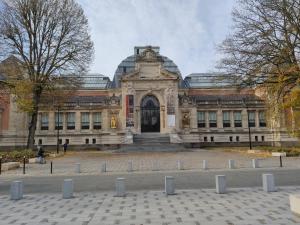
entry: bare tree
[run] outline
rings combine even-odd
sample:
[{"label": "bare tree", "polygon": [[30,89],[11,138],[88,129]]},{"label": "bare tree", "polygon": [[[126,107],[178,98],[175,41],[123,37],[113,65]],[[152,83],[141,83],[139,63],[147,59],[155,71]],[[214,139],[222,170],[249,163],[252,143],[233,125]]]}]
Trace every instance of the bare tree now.
[{"label": "bare tree", "polygon": [[248,86],[263,85],[271,88],[278,98],[282,98],[294,87],[299,84],[300,80],[300,0],[239,0],[237,7],[233,11],[233,21],[234,19],[233,33],[221,44],[220,49],[225,55],[221,62],[219,67],[227,72],[236,82],[242,86]]},{"label": "bare tree", "polygon": [[34,139],[38,115],[39,106],[42,94],[47,90],[53,89],[53,85],[62,77],[69,75],[75,76],[86,71],[92,58],[93,52],[93,44],[89,32],[88,21],[80,5],[73,0],[0,0],[0,46],[3,56],[7,56],[12,55],[18,59],[22,68],[24,82],[30,86],[30,97],[32,106],[30,112],[31,119],[30,120],[27,147],[32,149],[34,145]]}]

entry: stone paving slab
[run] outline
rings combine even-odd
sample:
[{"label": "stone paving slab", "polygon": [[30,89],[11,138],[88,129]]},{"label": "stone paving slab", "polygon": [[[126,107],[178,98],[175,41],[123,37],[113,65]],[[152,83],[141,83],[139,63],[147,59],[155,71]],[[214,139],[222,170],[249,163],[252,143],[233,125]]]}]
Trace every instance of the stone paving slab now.
[{"label": "stone paving slab", "polygon": [[[177,163],[178,159],[182,161],[184,170],[198,170],[202,169],[202,164],[203,160],[207,160],[209,170],[228,169],[228,160],[231,159],[235,160],[235,166],[239,169],[243,169],[252,168],[252,160],[256,156],[243,153],[230,152],[219,150],[192,150],[194,151],[182,152],[156,152],[142,153],[134,152],[124,153],[102,152],[72,152],[63,157],[53,159],[53,170],[54,174],[67,175],[75,173],[75,163],[81,163],[81,172],[84,174],[91,174],[100,173],[102,164],[106,162],[108,172],[124,172],[128,170],[128,162],[133,161],[133,170],[142,172],[147,171],[151,171],[157,169],[161,171],[173,171],[178,169]],[[50,174],[50,162],[48,159],[47,164],[26,164],[26,173],[35,176],[47,175]],[[260,158],[259,163],[261,168],[279,168],[279,161],[278,157],[268,157],[266,158]],[[300,168],[300,157],[283,157],[283,164],[285,168]],[[4,175],[21,175],[23,172],[23,168],[18,168],[20,169],[3,172]],[[154,168],[156,164],[158,168]]]},{"label": "stone paving slab", "polygon": [[300,217],[292,214],[289,207],[289,194],[300,193],[300,186],[295,187],[280,187],[278,192],[268,193],[263,192],[261,188],[249,188],[229,189],[229,193],[220,195],[215,193],[215,190],[210,189],[192,190],[177,190],[177,195],[167,197],[162,191],[141,191],[129,192],[127,196],[123,198],[114,197],[114,192],[87,192],[75,193],[75,198],[66,200],[61,198],[61,194],[41,194],[25,195],[23,200],[15,201],[11,201],[8,196],[0,195],[0,224],[31,225],[56,225],[101,225],[144,225],[148,224],[167,225],[241,225],[291,225],[300,223]]}]

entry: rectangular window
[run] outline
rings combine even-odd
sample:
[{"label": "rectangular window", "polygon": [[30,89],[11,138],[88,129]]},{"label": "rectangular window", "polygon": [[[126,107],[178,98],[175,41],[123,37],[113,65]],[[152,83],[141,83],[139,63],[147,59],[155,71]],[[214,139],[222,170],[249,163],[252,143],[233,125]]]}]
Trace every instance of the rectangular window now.
[{"label": "rectangular window", "polygon": [[237,127],[242,127],[242,116],[241,111],[237,111],[235,112],[234,113],[234,126]]},{"label": "rectangular window", "polygon": [[266,124],[265,111],[260,111],[259,114],[259,126],[262,127],[266,127]]},{"label": "rectangular window", "polygon": [[255,136],[255,141],[258,142],[258,136]]},{"label": "rectangular window", "polygon": [[200,113],[200,110],[197,114],[198,127],[201,128],[206,127],[205,114],[205,112],[201,111]]},{"label": "rectangular window", "polygon": [[263,136],[261,136],[261,141],[264,142],[265,141],[265,137]]},{"label": "rectangular window", "polygon": [[62,145],[62,139],[59,139],[59,145]]},{"label": "rectangular window", "polygon": [[97,113],[93,113],[93,129],[98,130],[100,130],[102,128],[101,123],[101,113],[99,112],[95,112]]},{"label": "rectangular window", "polygon": [[43,144],[42,139],[39,139],[38,144],[41,145]]},{"label": "rectangular window", "polygon": [[63,113],[55,113],[55,130],[59,130],[57,129],[62,130],[63,128]]},{"label": "rectangular window", "polygon": [[233,142],[233,137],[231,135],[229,138],[230,142]]},{"label": "rectangular window", "polygon": [[89,144],[89,139],[85,139],[85,144]]},{"label": "rectangular window", "polygon": [[204,142],[207,142],[207,137],[204,137]]},{"label": "rectangular window", "polygon": [[49,128],[49,118],[48,113],[41,113],[41,130],[48,130]]},{"label": "rectangular window", "polygon": [[214,137],[210,137],[211,142],[214,142]]},{"label": "rectangular window", "polygon": [[81,129],[86,130],[84,129],[88,129],[90,128],[89,123],[90,125],[89,114],[88,112],[84,112],[82,113],[81,114]]},{"label": "rectangular window", "polygon": [[93,139],[92,142],[94,144],[96,144],[96,139]]},{"label": "rectangular window", "polygon": [[249,119],[248,117],[249,122],[248,126],[251,127],[255,127],[255,111],[248,111],[248,115]]},{"label": "rectangular window", "polygon": [[74,130],[75,128],[75,114],[74,112],[71,112],[67,113],[67,129],[70,130]]},{"label": "rectangular window", "polygon": [[215,112],[209,112],[209,126],[212,127],[217,127],[217,113]]},{"label": "rectangular window", "polygon": [[228,111],[224,111],[223,114],[223,126],[224,128],[229,127],[231,127],[230,116],[230,112]]},{"label": "rectangular window", "polygon": [[240,137],[238,136],[236,136],[236,142],[239,142],[240,141]]}]

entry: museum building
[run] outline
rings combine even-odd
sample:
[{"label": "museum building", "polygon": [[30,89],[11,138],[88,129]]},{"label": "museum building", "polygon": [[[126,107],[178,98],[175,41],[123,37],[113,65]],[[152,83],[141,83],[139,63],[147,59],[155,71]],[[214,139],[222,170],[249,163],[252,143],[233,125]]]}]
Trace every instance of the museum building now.
[{"label": "museum building", "polygon": [[[123,60],[117,68],[112,81],[107,77],[100,74],[90,74],[81,76],[83,83],[80,89],[76,91],[60,105],[53,101],[41,105],[38,119],[35,142],[47,146],[51,147],[68,142],[71,148],[91,149],[90,148],[100,149],[113,146],[129,149],[134,147],[139,148],[144,143],[160,143],[170,147],[179,146],[193,147],[212,146],[247,146],[250,140],[252,145],[288,145],[295,144],[298,140],[290,136],[285,127],[285,121],[284,114],[279,122],[271,123],[266,119],[266,107],[262,91],[258,89],[239,89],[229,80],[220,79],[221,74],[213,74],[193,73],[183,78],[177,65],[167,57],[161,55],[159,47],[145,46],[134,48],[134,54]],[[0,148],[26,146],[29,119],[27,114],[19,111],[11,95],[0,98]],[[5,79],[5,74],[0,75],[0,79]]]}]

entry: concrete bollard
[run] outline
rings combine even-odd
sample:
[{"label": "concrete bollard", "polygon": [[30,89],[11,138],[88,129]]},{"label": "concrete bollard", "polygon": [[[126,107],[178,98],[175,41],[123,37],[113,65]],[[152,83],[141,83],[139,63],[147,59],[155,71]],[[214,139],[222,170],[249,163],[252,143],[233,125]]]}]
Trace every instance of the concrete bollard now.
[{"label": "concrete bollard", "polygon": [[207,170],[208,169],[207,160],[203,160],[203,170]]},{"label": "concrete bollard", "polygon": [[107,172],[107,166],[105,161],[101,166],[101,172],[103,173]]},{"label": "concrete bollard", "polygon": [[73,194],[74,185],[73,183],[73,179],[66,179],[63,181],[62,192],[63,199],[69,199],[74,197]]},{"label": "concrete bollard", "polygon": [[81,173],[81,167],[80,163],[76,163],[75,166],[75,172],[77,173]]},{"label": "concrete bollard", "polygon": [[168,195],[173,195],[175,194],[175,190],[174,177],[170,176],[165,176],[165,194]]},{"label": "concrete bollard", "polygon": [[299,216],[300,216],[300,195],[298,194],[299,195],[294,194],[290,194],[292,195],[289,195],[290,204],[290,208],[293,213]]},{"label": "concrete bollard", "polygon": [[259,168],[259,163],[258,159],[252,159],[252,167],[255,168]]},{"label": "concrete bollard", "polygon": [[263,186],[263,190],[266,192],[273,192],[277,191],[276,187],[275,186],[274,178],[273,174],[263,174],[262,176]]},{"label": "concrete bollard", "polygon": [[125,178],[117,178],[116,181],[116,195],[114,196],[119,197],[125,197],[126,195],[125,182]]},{"label": "concrete bollard", "polygon": [[128,161],[128,172],[133,172],[133,161]]},{"label": "concrete bollard", "polygon": [[228,162],[229,169],[234,169],[235,168],[235,164],[234,160],[230,159]]},{"label": "concrete bollard", "polygon": [[179,170],[183,170],[184,169],[183,166],[183,162],[180,160],[178,160],[177,163],[177,169]]},{"label": "concrete bollard", "polygon": [[221,194],[225,194],[226,192],[226,176],[224,175],[216,175],[216,193]]},{"label": "concrete bollard", "polygon": [[153,161],[152,164],[152,170],[155,171],[159,171],[159,163],[157,161]]},{"label": "concrete bollard", "polygon": [[13,181],[11,184],[10,195],[11,193],[11,200],[19,200],[23,198],[23,182],[21,181]]}]

